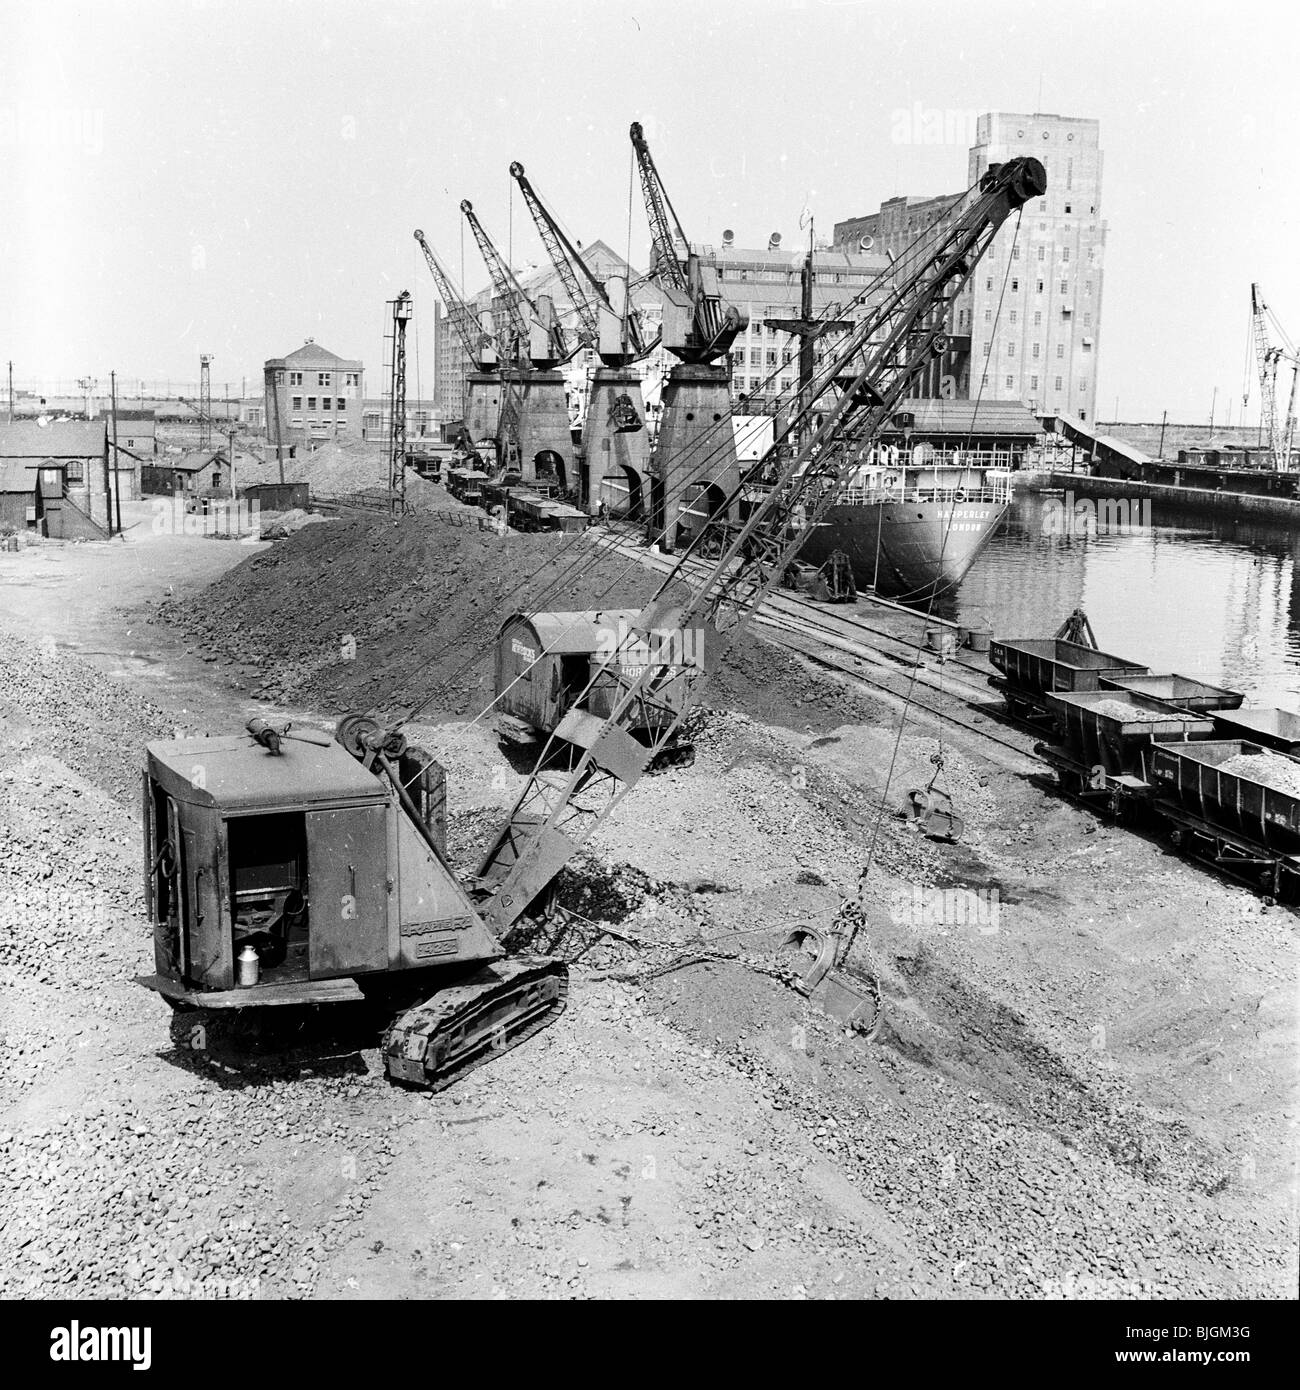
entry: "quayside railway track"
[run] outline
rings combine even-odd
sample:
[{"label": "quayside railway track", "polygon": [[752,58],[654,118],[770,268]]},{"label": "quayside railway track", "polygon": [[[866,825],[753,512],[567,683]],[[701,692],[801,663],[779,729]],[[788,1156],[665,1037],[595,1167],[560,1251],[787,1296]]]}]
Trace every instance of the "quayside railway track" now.
[{"label": "quayside railway track", "polygon": [[[1001,699],[991,693],[985,681],[991,669],[963,660],[948,659],[942,667],[923,665],[917,646],[906,638],[865,621],[859,615],[833,612],[797,595],[770,593],[755,618],[782,645],[822,667],[861,684],[899,705],[906,704],[927,722],[940,721],[957,727],[984,745],[982,750],[994,761],[1017,771],[1046,766],[1032,749],[1042,732],[1006,716]],[[677,558],[653,554],[629,541],[617,549],[665,574],[675,566]],[[705,563],[687,560],[686,571],[707,572]],[[991,719],[999,722],[996,729],[986,726]],[[916,622],[925,623],[924,615],[915,614]]]}]

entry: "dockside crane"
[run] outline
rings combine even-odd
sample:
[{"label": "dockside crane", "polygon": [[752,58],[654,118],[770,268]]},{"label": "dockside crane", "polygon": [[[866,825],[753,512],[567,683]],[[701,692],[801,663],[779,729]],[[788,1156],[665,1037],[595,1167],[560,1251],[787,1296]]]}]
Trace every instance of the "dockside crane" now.
[{"label": "dockside crane", "polygon": [[687,514],[686,530],[697,535],[710,521],[730,518],[735,508],[731,499],[738,481],[738,463],[731,420],[729,351],[735,338],[747,325],[747,315],[723,297],[718,269],[690,245],[652,157],[640,122],[629,127],[651,236],[652,262],[650,277],[664,297],[662,345],[678,359],[663,386],[662,418],[654,453],[650,528],[665,549],[674,550],[679,540],[679,513]]},{"label": "dockside crane", "polygon": [[500,419],[501,388],[498,345],[492,331],[490,315],[485,323],[468,305],[421,230],[417,228],[414,233],[451,324],[463,346],[471,368],[466,377],[463,430],[472,448],[481,441],[496,439]]},{"label": "dockside crane", "polygon": [[649,491],[651,448],[644,426],[645,414],[640,375],[630,367],[650,350],[637,315],[629,311],[627,278],[619,276],[602,283],[552,216],[517,161],[509,166],[549,257],[573,305],[580,327],[579,342],[595,351],[601,363],[592,376],[582,432],[582,461],[587,473],[586,497],[593,513],[604,503],[610,515],[640,521]]},{"label": "dockside crane", "polygon": [[[1273,469],[1279,472],[1292,472],[1291,458],[1296,424],[1297,379],[1300,375],[1300,360],[1293,345],[1268,307],[1259,284],[1251,283],[1251,319],[1262,402],[1261,411],[1267,434]],[[1282,362],[1290,362],[1292,369],[1291,385],[1285,421],[1279,423],[1277,411],[1277,375]],[[1270,332],[1270,320],[1281,341],[1274,344]]]},{"label": "dockside crane", "polygon": [[[367,1000],[388,1010],[381,1055],[390,1078],[435,1089],[551,1022],[564,1007],[568,973],[560,960],[507,952],[515,930],[544,924],[558,874],[635,786],[693,707],[731,638],[749,621],[856,467],[860,449],[889,425],[910,387],[942,349],[946,307],[966,283],[1002,222],[1047,187],[1043,166],[1030,157],[991,166],[925,260],[856,326],[818,375],[799,413],[818,412],[818,423],[788,460],[713,565],[684,554],[648,605],[589,661],[589,678],[540,753],[522,792],[472,878],[460,879],[448,859],[442,825],[446,781],[437,763],[396,729],[351,715],[329,736],[260,718],[249,722],[246,736],[149,744],[144,788],[146,897],[154,932],[156,973],[140,980],[182,1009]],[[881,1004],[879,988],[843,966],[865,920],[870,858],[822,938],[815,974],[832,980],[849,997],[844,1022],[874,1032]]]},{"label": "dockside crane", "polygon": [[506,319],[497,335],[504,349],[501,371],[503,389],[497,439],[498,460],[505,475],[517,474],[522,482],[573,494],[579,491],[562,373],[556,369],[571,353],[550,296],[541,294],[532,300],[506,264],[467,199],[460,204],[491,277],[495,301]]}]

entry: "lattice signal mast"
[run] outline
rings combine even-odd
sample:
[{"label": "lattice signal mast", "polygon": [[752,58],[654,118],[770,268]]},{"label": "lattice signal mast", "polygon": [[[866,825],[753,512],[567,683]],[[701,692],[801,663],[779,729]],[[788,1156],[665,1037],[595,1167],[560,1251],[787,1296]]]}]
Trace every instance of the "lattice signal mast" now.
[{"label": "lattice signal mast", "polygon": [[407,438],[406,413],[406,331],[413,314],[412,295],[404,290],[396,299],[390,302],[392,327],[391,334],[390,415],[389,440],[389,480],[390,510],[404,511]]},{"label": "lattice signal mast", "polygon": [[200,449],[206,450],[212,447],[211,390],[210,365],[213,359],[213,354],[200,354],[200,392],[199,409],[201,418],[200,429]]}]

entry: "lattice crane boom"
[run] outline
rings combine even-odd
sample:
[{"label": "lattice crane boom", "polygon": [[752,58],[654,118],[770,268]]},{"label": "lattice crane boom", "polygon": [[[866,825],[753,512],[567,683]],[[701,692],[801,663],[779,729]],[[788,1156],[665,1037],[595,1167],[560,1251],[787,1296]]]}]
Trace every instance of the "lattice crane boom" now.
[{"label": "lattice crane boom", "polygon": [[495,346],[491,336],[483,328],[474,312],[465,302],[420,229],[416,229],[414,233],[453,327],[460,339],[468,357],[478,371],[489,370],[495,366]]},{"label": "lattice crane boom", "polygon": [[[1268,320],[1271,316],[1260,286],[1252,282],[1251,289],[1251,312],[1254,343],[1261,390],[1261,411],[1267,432],[1270,452],[1274,469],[1278,471],[1289,471],[1296,420],[1295,409],[1297,376],[1300,372],[1300,359],[1284,345],[1274,344],[1271,339]],[[1282,361],[1289,361],[1294,369],[1285,423],[1279,422],[1277,411],[1277,374]]]},{"label": "lattice crane boom", "polygon": [[[651,278],[657,282],[665,299],[662,338],[664,346],[686,363],[713,363],[726,353],[737,334],[747,325],[747,315],[723,299],[718,268],[691,248],[665,190],[639,123],[632,123],[630,133],[640,173],[643,196],[652,239],[653,263]],[[673,233],[685,249],[686,261],[679,260]]]},{"label": "lattice crane boom", "polygon": [[[514,161],[510,168],[550,259],[578,315],[585,340],[611,365],[620,365],[644,355],[647,350],[636,318],[633,314],[626,318],[614,308],[606,288],[595,275],[546,207],[528,179],[521,163]],[[617,331],[617,343],[611,343],[611,318]]]},{"label": "lattice crane boom", "polygon": [[689,243],[668,197],[649,150],[641,124],[635,121],[630,128],[630,136],[636,157],[645,206],[650,227],[654,262],[651,268],[651,277],[663,284],[670,284],[685,294],[689,289],[687,270],[678,257],[674,242],[674,232],[683,247],[689,247]]},{"label": "lattice crane boom", "polygon": [[[509,357],[515,365],[526,366],[534,358],[530,351],[531,335],[529,319],[537,320],[537,307],[531,302],[484,229],[469,200],[461,200],[461,210],[470,226],[491,279],[495,298],[502,305],[508,324]],[[530,316],[524,314],[525,305]]]},{"label": "lattice crane boom", "polygon": [[[607,717],[571,718],[570,733],[583,751],[571,771],[553,771],[556,734],[546,743],[508,821],[479,866],[480,911],[499,933],[521,916],[645,772],[685,716],[732,635],[750,619],[837,495],[872,438],[879,433],[932,358],[946,350],[945,313],[1008,216],[1047,188],[1043,166],[1033,158],[1019,158],[991,168],[959,204],[946,229],[911,273],[898,279],[883,302],[834,350],[787,433],[804,442],[784,460],[774,445],[772,487],[743,524],[730,530],[723,556],[685,602],[676,602],[674,585],[691,579],[686,553],[630,629],[621,634],[574,708],[581,709],[598,683],[617,682]],[[636,741],[628,730],[633,724],[654,729],[648,745]],[[819,400],[826,415],[815,429],[808,428]],[[646,706],[661,710],[664,718],[647,718]],[[671,706],[664,692],[679,682]]]}]

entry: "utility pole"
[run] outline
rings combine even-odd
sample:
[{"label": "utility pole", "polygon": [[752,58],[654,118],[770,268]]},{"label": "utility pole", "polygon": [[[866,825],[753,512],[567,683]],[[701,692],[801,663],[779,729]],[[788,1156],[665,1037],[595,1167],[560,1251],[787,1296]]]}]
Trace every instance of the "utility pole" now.
[{"label": "utility pole", "polygon": [[1212,403],[1209,422],[1209,429],[1212,435],[1214,424],[1215,411],[1217,406],[1217,386],[1215,386],[1212,398]]},{"label": "utility pole", "polygon": [[[802,415],[804,403],[810,399],[815,371],[816,340],[826,333],[846,331],[853,326],[852,320],[843,319],[822,320],[816,317],[813,311],[813,288],[815,276],[813,260],[815,246],[813,223],[809,222],[809,245],[801,270],[801,296],[799,317],[788,319],[764,319],[766,326],[799,338],[799,385],[798,410]],[[802,437],[790,441],[797,450],[803,444]]]},{"label": "utility pole", "polygon": [[122,522],[119,473],[120,469],[120,454],[118,450],[118,431],[115,378],[115,371],[110,371],[113,451],[113,488],[118,534],[122,533]]},{"label": "utility pole", "polygon": [[1157,457],[1163,461],[1163,448],[1167,418],[1167,408],[1162,414],[1162,420],[1159,444]]},{"label": "utility pole", "polygon": [[12,424],[14,420],[14,401],[13,378],[13,365],[11,359],[8,363],[8,421]]}]

